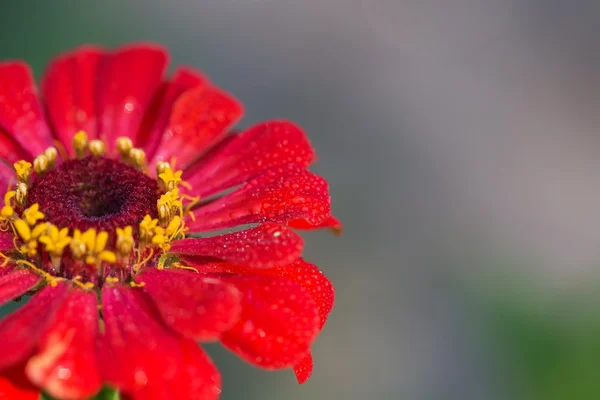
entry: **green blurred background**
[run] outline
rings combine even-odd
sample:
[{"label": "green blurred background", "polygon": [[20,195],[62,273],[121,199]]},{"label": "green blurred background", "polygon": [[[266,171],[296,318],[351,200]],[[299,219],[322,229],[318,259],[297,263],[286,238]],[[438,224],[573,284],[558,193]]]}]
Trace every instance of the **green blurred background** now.
[{"label": "green blurred background", "polygon": [[313,379],[299,387],[290,371],[271,373],[250,367],[215,345],[207,347],[225,376],[222,399],[274,399],[591,399],[600,397],[600,116],[600,44],[599,37],[600,7],[597,2],[458,0],[371,0],[49,1],[1,1],[0,59],[26,59],[38,75],[53,55],[87,42],[111,47],[138,40],[161,42],[171,50],[172,66],[184,63],[205,71],[214,81],[236,95],[247,107],[242,127],[270,118],[288,118],[304,126],[321,157],[314,170],[330,180],[335,212],[346,224],[341,239],[322,232],[307,235],[306,257],[320,266],[337,286],[337,304],[326,327],[314,346],[315,368]]}]

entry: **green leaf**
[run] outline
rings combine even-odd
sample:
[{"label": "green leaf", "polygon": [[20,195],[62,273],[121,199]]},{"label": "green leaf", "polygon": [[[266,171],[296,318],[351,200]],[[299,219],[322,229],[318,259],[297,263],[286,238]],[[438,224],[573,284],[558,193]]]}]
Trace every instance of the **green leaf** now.
[{"label": "green leaf", "polygon": [[[118,391],[109,387],[105,387],[93,397],[88,400],[119,400],[120,398]],[[43,393],[40,397],[40,400],[58,400],[47,394]]]}]

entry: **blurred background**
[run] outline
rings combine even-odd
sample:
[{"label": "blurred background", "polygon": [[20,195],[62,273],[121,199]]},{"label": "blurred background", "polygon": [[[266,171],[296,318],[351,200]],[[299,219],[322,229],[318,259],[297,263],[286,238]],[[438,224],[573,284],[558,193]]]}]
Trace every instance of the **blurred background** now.
[{"label": "blurred background", "polygon": [[223,400],[330,399],[588,399],[600,397],[600,104],[600,5],[595,1],[489,0],[219,0],[201,1],[123,0],[42,2],[25,0],[1,2],[0,59],[28,59],[39,77],[51,56],[84,43],[96,43],[111,47],[138,40],[159,42],[171,49],[172,65],[186,64],[199,68],[246,104],[242,127],[270,118],[288,118],[304,126],[320,156],[314,170],[330,180],[334,211],[346,226],[340,239],[323,232],[307,234],[306,257],[323,269],[337,287],[336,307],[315,346],[315,372],[309,383],[298,387],[290,370],[272,373],[250,367],[217,346],[208,347],[224,375]]}]

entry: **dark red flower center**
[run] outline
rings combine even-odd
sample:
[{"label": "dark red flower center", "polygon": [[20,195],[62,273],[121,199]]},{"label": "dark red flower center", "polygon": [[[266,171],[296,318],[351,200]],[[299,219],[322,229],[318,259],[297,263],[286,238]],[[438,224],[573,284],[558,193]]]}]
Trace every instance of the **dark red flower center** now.
[{"label": "dark red flower center", "polygon": [[147,213],[155,219],[157,215],[157,201],[160,195],[157,181],[134,168],[119,161],[108,158],[91,156],[81,159],[69,160],[35,180],[28,191],[27,206],[37,203],[46,220],[59,227],[67,227],[71,230],[76,229],[84,231],[90,228],[108,232],[112,237],[117,227],[137,226]]}]

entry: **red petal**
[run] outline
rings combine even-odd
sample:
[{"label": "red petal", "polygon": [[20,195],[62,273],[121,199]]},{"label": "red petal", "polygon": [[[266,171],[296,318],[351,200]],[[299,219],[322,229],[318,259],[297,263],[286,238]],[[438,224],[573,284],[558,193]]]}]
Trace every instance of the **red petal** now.
[{"label": "red petal", "polygon": [[296,219],[287,222],[287,226],[295,229],[306,230],[310,230],[326,228],[330,229],[333,233],[337,235],[341,235],[343,228],[341,221],[337,217],[331,216],[319,224],[314,225],[309,222],[304,218]]},{"label": "red petal", "polygon": [[133,143],[137,145],[137,132],[145,112],[161,82],[162,76],[167,64],[167,52],[162,48],[157,46],[142,44],[122,48],[105,58],[100,67],[97,87],[98,95],[97,99],[99,120],[99,136],[106,138],[109,146],[113,147],[115,139],[122,136],[132,137]]},{"label": "red petal", "polygon": [[53,126],[55,135],[65,146],[72,155],[73,153],[71,144],[74,134],[81,130],[85,131],[90,138],[98,138],[97,119],[96,91],[99,66],[106,54],[103,50],[90,46],[85,46],[60,56],[51,62],[46,71],[43,81],[43,93],[49,118]]},{"label": "red petal", "polygon": [[219,372],[203,350],[198,347],[198,345],[191,340],[182,340],[180,346],[184,358],[182,360],[176,375],[172,381],[151,382],[141,390],[133,394],[131,398],[136,400],[192,399],[205,400],[217,400],[221,392],[221,378]]},{"label": "red petal", "polygon": [[108,382],[125,391],[131,398],[148,400],[188,398],[203,400],[217,399],[220,392],[220,378],[219,373],[202,350],[197,347],[193,341],[174,336],[159,323],[160,316],[156,314],[147,296],[138,289],[131,289],[123,287],[111,287],[107,285],[103,288],[102,297],[105,328],[104,345],[99,348],[99,356],[105,377]]},{"label": "red petal", "polygon": [[[12,178],[13,184],[15,180],[15,171],[11,164],[22,159],[30,159],[31,155],[20,146],[11,135],[3,130],[0,125],[0,164],[2,164],[0,170],[0,176],[4,175],[8,178]],[[6,182],[0,186],[0,190],[6,189],[9,179],[6,179]]]},{"label": "red petal", "polygon": [[0,199],[4,198],[4,195],[9,188],[9,185],[14,184],[15,178],[14,171],[0,160]]},{"label": "red petal", "polygon": [[208,79],[195,71],[185,68],[181,68],[176,71],[171,81],[163,83],[154,98],[147,111],[141,126],[138,138],[138,146],[144,149],[148,160],[152,160],[161,141],[169,120],[174,103],[186,90],[195,87],[208,84]]},{"label": "red petal", "polygon": [[292,231],[278,225],[268,223],[251,229],[207,238],[195,238],[172,241],[170,252],[175,253],[198,255],[218,258],[227,261],[259,268],[267,268],[279,264],[287,264],[298,258],[302,251],[303,245],[303,239]]},{"label": "red petal", "polygon": [[0,355],[0,369],[13,365],[22,361],[30,355],[34,350],[41,332],[67,295],[68,289],[67,285],[63,283],[58,283],[57,287],[47,286],[34,296],[22,307],[7,317],[0,321]]},{"label": "red petal", "polygon": [[[14,236],[13,234],[5,233],[0,233],[0,251],[4,251],[11,250],[15,248],[14,241]],[[5,262],[3,258],[0,263]]]},{"label": "red petal", "polygon": [[296,376],[298,383],[301,384],[305,383],[309,379],[312,374],[313,366],[313,359],[311,354],[309,353],[304,359],[294,366],[294,372]]},{"label": "red petal", "polygon": [[0,371],[0,400],[38,400],[41,394],[38,388],[33,385],[27,378],[24,371],[23,365],[17,365]]},{"label": "red petal", "polygon": [[283,223],[296,218],[305,218],[313,224],[319,224],[329,216],[331,200],[329,194],[327,182],[322,178],[306,170],[303,166],[290,164],[271,169],[252,179],[243,187],[208,204],[194,210],[195,221],[190,220],[186,224],[191,231],[205,231],[226,228],[240,225],[267,221],[272,222]]},{"label": "red petal", "polygon": [[37,92],[30,68],[26,63],[14,62],[0,63],[0,129],[9,134],[32,158],[36,155],[42,153],[47,147],[52,145],[52,136],[44,118],[42,108],[37,97]]},{"label": "red petal", "polygon": [[291,163],[308,166],[314,158],[314,151],[305,134],[297,125],[287,121],[274,120],[261,123],[250,128],[233,139],[217,153],[212,155],[208,160],[201,159],[187,170],[184,174],[184,178],[194,187],[193,193],[204,197],[245,182],[251,177],[257,175],[263,171],[274,167]]},{"label": "red petal", "polygon": [[273,276],[279,276],[290,280],[300,285],[311,295],[318,307],[321,320],[320,329],[326,323],[328,315],[333,308],[334,300],[334,287],[327,277],[318,269],[316,265],[307,262],[301,259],[299,259],[292,264],[281,267],[276,267],[271,270],[265,270],[263,274],[265,275],[269,273]]},{"label": "red petal", "polygon": [[230,274],[248,276],[258,276],[267,277],[284,278],[300,285],[310,294],[318,307],[321,320],[320,328],[322,328],[326,321],[329,314],[333,307],[335,294],[333,285],[325,275],[320,271],[316,265],[307,262],[302,259],[297,260],[291,264],[264,269],[259,269],[237,264],[225,262],[206,261],[206,258],[188,257],[184,256],[183,260],[203,274]]},{"label": "red petal", "polygon": [[12,164],[18,160],[30,158],[30,156],[17,144],[14,141],[11,137],[0,128],[0,199],[4,199],[4,194],[13,187],[16,182],[16,178],[15,171]]},{"label": "red petal", "polygon": [[151,308],[144,294],[138,289],[131,289],[119,286],[113,286],[105,285],[102,292],[103,317],[105,325],[105,333],[98,354],[102,373],[106,381],[119,388],[132,393],[142,389],[147,385],[173,378],[182,357],[178,349],[179,341],[164,328],[159,321],[160,317]]},{"label": "red petal", "polygon": [[[26,269],[18,269],[14,270],[11,268],[9,273],[2,274],[0,271],[0,305],[1,305],[23,294],[36,285],[41,279]],[[0,267],[0,270],[8,270],[10,267]]]},{"label": "red petal", "polygon": [[42,388],[52,396],[63,399],[77,399],[90,397],[98,391],[102,384],[97,367],[95,354],[98,329],[98,312],[96,295],[91,292],[85,292],[75,289],[58,309],[53,320],[48,325],[39,342],[39,349],[36,355],[31,358],[26,367],[26,372],[31,381]]},{"label": "red petal", "polygon": [[[300,285],[310,294],[317,305],[320,317],[320,330],[327,320],[328,315],[333,308],[334,300],[334,289],[332,284],[326,276],[315,265],[300,259],[289,265],[281,267],[281,266],[265,269],[259,269],[223,262],[208,262],[204,259],[199,259],[196,257],[184,257],[183,259],[200,272],[206,274],[228,274],[285,278]],[[309,355],[305,359],[294,365],[294,371],[300,384],[304,383],[310,376],[312,372],[312,356]]]},{"label": "red petal", "polygon": [[299,362],[307,355],[310,345],[319,331],[320,319],[314,300],[300,285],[282,278],[251,276],[231,276],[220,278],[235,285],[242,294],[242,313],[239,321],[233,328],[222,335],[222,343],[241,357],[249,362],[261,367],[272,369],[289,367]]},{"label": "red petal", "polygon": [[177,270],[160,270],[153,268],[147,270],[136,278],[137,282],[145,282],[144,290],[149,293],[163,318],[164,322],[172,329],[197,340],[216,340],[221,333],[232,326],[237,321],[240,312],[239,293],[235,287],[218,280],[187,271]]},{"label": "red petal", "polygon": [[219,372],[203,350],[200,349],[197,344],[190,340],[187,340],[182,343],[182,350],[184,354],[184,359],[180,366],[176,380],[172,386],[173,394],[169,399],[185,399],[185,397],[202,400],[217,400],[221,392],[221,378]]},{"label": "red petal", "polygon": [[212,145],[216,143],[243,114],[243,107],[236,99],[226,92],[216,87],[207,85],[202,85],[187,91],[180,96],[175,103],[161,144],[155,156],[156,161],[164,160],[169,161],[173,156],[177,163],[177,168],[184,168],[197,158]]},{"label": "red petal", "polygon": [[7,265],[3,267],[0,266],[0,277],[7,275],[15,270],[15,265]]}]

